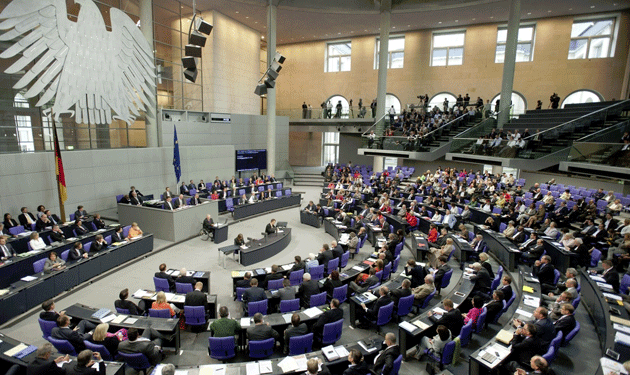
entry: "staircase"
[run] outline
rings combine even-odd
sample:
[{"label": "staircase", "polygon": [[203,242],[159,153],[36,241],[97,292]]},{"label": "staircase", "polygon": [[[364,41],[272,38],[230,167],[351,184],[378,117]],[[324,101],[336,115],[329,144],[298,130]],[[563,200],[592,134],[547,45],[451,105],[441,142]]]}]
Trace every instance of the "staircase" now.
[{"label": "staircase", "polygon": [[320,187],[324,186],[324,178],[321,173],[324,171],[324,167],[292,167],[294,171],[293,184],[295,186],[307,186]]}]

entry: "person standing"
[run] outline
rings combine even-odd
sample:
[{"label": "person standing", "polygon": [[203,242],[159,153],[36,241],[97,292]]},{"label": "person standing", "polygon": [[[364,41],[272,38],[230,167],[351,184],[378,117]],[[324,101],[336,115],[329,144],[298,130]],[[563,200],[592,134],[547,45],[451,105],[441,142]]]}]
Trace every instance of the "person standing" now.
[{"label": "person standing", "polygon": [[305,102],[303,102],[302,109],[302,118],[305,119],[307,117],[308,107]]},{"label": "person standing", "polygon": [[348,117],[350,118],[354,118],[353,109],[353,101],[351,98],[349,101],[349,110]]},{"label": "person standing", "polygon": [[376,99],[373,99],[372,104],[371,102],[372,117],[374,118],[376,117],[376,113],[377,103]]}]

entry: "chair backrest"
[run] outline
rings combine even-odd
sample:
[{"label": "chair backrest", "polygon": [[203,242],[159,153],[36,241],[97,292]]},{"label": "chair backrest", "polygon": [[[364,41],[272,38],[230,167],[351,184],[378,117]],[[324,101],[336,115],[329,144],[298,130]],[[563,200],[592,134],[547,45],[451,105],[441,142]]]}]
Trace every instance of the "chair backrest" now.
[{"label": "chair backrest", "polygon": [[131,227],[131,225],[129,225],[124,227],[123,228],[123,232],[122,230],[123,238],[126,238],[128,235],[129,231]]},{"label": "chair backrest", "polygon": [[516,297],[516,293],[513,293],[512,298],[511,296],[506,305],[506,309],[509,308],[509,307],[514,301]]},{"label": "chair backrest", "polygon": [[430,302],[434,297],[436,293],[436,290],[435,290],[427,296],[424,300],[421,306],[421,309],[423,309],[427,308]]},{"label": "chair backrest", "polygon": [[309,333],[301,336],[294,336],[289,338],[289,355],[292,356],[308,353],[312,351],[313,337],[313,333]]},{"label": "chair backrest", "polygon": [[391,320],[394,306],[394,302],[390,302],[390,303],[384,306],[380,307],[378,312],[377,319],[377,323],[376,321],[377,326],[381,326],[386,324]]},{"label": "chair backrest", "polygon": [[275,338],[270,338],[266,340],[256,341],[249,341],[249,358],[267,358],[273,354],[273,350],[275,343]]},{"label": "chair backrest", "polygon": [[192,284],[188,283],[179,283],[177,282],[175,283],[176,287],[176,293],[186,293],[191,292],[193,291],[193,287]]},{"label": "chair backrest", "polygon": [[117,312],[117,313],[121,314],[125,314],[130,315],[131,313],[129,309],[125,309],[116,307],[115,308]]},{"label": "chair backrest", "polygon": [[382,279],[382,281],[389,279],[391,272],[392,267],[392,263],[391,262],[385,266],[383,270]]},{"label": "chair backrest", "polygon": [[625,273],[621,280],[620,285],[620,293],[624,294],[628,294],[628,292],[630,285],[630,275],[626,274]]},{"label": "chair backrest", "polygon": [[339,266],[339,258],[336,258],[329,260],[326,270],[329,275],[333,270],[338,270]]},{"label": "chair backrest", "polygon": [[324,265],[318,265],[320,266],[311,267],[309,270],[310,275],[312,280],[319,280],[323,278],[324,270]]},{"label": "chair backrest", "polygon": [[291,286],[301,285],[303,278],[304,270],[302,269],[303,270],[299,270],[291,272],[289,279],[291,284]]},{"label": "chair backrest", "polygon": [[120,201],[124,196],[124,194],[119,194],[121,195],[116,195],[116,200],[118,204]]},{"label": "chair backrest", "polygon": [[233,336],[229,336],[227,337],[209,337],[209,345],[210,357],[219,360],[225,360],[236,357],[235,350],[235,340]]},{"label": "chair backrest", "polygon": [[70,221],[75,221],[75,215],[76,214],[73,213],[69,214]]},{"label": "chair backrest", "polygon": [[472,321],[471,319],[468,323],[463,326],[462,327],[459,337],[460,337],[460,343],[461,347],[466,347],[468,344],[472,335]]},{"label": "chair backrest", "polygon": [[73,355],[71,356],[76,356],[77,354],[74,348],[71,343],[67,340],[63,339],[57,339],[50,336],[46,338],[57,350],[59,353]]},{"label": "chair backrest", "polygon": [[110,245],[112,244],[112,238],[110,234],[108,237],[107,235],[104,239],[107,244]]},{"label": "chair backrest", "polygon": [[394,256],[399,256],[403,248],[404,244],[404,242],[401,242],[395,246],[395,252]]},{"label": "chair backrest", "polygon": [[310,307],[314,307],[319,306],[326,304],[326,296],[327,296],[326,292],[322,292],[322,293],[311,295],[310,300]]},{"label": "chair backrest", "polygon": [[[323,329],[323,333],[322,344],[325,345],[329,345],[333,344],[341,338],[343,326],[344,319],[341,319],[335,322],[325,324]],[[393,302],[392,305],[393,307]]]},{"label": "chair backrest", "polygon": [[567,346],[572,339],[576,336],[580,329],[580,325],[578,321],[576,321],[576,325],[573,330],[570,331],[564,339],[561,344],[562,347]]},{"label": "chair backrest", "polygon": [[400,255],[401,254],[397,255],[393,261],[393,266],[391,271],[392,273],[396,273],[397,271],[400,260]]},{"label": "chair backrest", "polygon": [[13,235],[17,235],[25,231],[24,227],[21,225],[16,226],[11,228],[9,228],[9,233]]},{"label": "chair backrest", "polygon": [[83,248],[86,253],[90,253],[89,252],[91,248],[91,244],[93,243],[89,242],[84,244],[83,243]]},{"label": "chair backrest", "polygon": [[380,374],[385,375],[398,375],[401,367],[402,361],[402,354],[401,354],[394,360],[393,365],[391,371],[386,374],[383,372]]},{"label": "chair backrest", "polygon": [[554,347],[550,345],[547,351],[542,357],[546,360],[549,365],[551,365],[551,364],[555,358],[556,351]]},{"label": "chair backrest", "polygon": [[38,318],[38,321],[43,335],[41,336],[45,339],[47,339],[51,334],[52,329],[57,326],[56,322],[54,321],[48,321]]},{"label": "chair backrest", "polygon": [[348,284],[346,284],[339,287],[337,287],[333,289],[332,298],[334,299],[338,299],[340,303],[344,303],[347,298],[348,288]]},{"label": "chair backrest", "polygon": [[573,304],[574,309],[578,309],[577,308],[579,305],[581,300],[581,296],[578,294],[576,298],[572,301],[572,306]]},{"label": "chair backrest", "polygon": [[282,282],[283,284],[283,279],[278,279],[274,280],[270,280],[268,283],[268,289],[271,290],[277,290],[283,287]]},{"label": "chair backrest", "polygon": [[36,274],[42,272],[43,272],[45,263],[46,262],[46,258],[44,258],[33,262],[33,267],[35,275]]},{"label": "chair backrest", "polygon": [[479,316],[478,315],[477,323],[475,329],[475,333],[480,333],[483,329],[485,325],[485,322],[487,314],[487,310],[484,306],[483,309]]},{"label": "chair backrest", "polygon": [[113,358],[107,348],[103,345],[95,344],[87,340],[84,340],[85,347],[93,352],[97,352],[101,354],[102,359],[107,361],[111,361],[114,359]]},{"label": "chair backrest", "polygon": [[562,331],[558,331],[556,337],[551,341],[550,346],[553,346],[556,351],[557,351],[560,346],[561,343],[563,338],[563,333]]},{"label": "chair backrest", "polygon": [[268,301],[269,300],[265,299],[260,301],[250,302],[247,304],[248,308],[248,316],[252,316],[256,313],[259,312],[264,315],[268,314],[267,313],[268,307]]},{"label": "chair backrest", "polygon": [[380,281],[382,280],[383,272],[383,270],[379,271],[375,273],[376,278]]},{"label": "chair backrest", "polygon": [[153,277],[154,284],[156,291],[157,292],[161,291],[168,292],[170,291],[170,287],[167,279],[160,278],[156,277]]},{"label": "chair backrest", "polygon": [[125,353],[119,351],[118,354],[121,359],[130,367],[136,370],[143,370],[147,369],[151,367],[151,365],[148,359],[144,354],[140,353]]},{"label": "chair backrest", "polygon": [[555,286],[558,282],[561,276],[561,274],[559,270],[555,269],[554,270],[554,284]]},{"label": "chair backrest", "polygon": [[398,316],[405,316],[409,314],[413,308],[414,296],[413,294],[410,295],[405,297],[401,297],[398,302],[397,313]]},{"label": "chair backrest", "polygon": [[202,325],[206,324],[205,313],[205,306],[184,306],[184,311],[185,321],[187,325]]},{"label": "chair backrest", "polygon": [[171,318],[170,311],[169,309],[149,309],[148,312],[150,317],[163,318]]},{"label": "chair backrest", "polygon": [[498,286],[500,282],[501,278],[498,274],[493,280],[491,284],[491,291],[494,291]]},{"label": "chair backrest", "polygon": [[593,249],[591,253],[590,267],[597,267],[602,255],[601,251],[597,249]]},{"label": "chair backrest", "polygon": [[67,261],[69,255],[70,249],[63,251],[60,256],[64,261]]},{"label": "chair backrest", "polygon": [[291,312],[300,310],[300,299],[294,299],[290,300],[281,300],[280,303],[280,312],[283,313]]},{"label": "chair backrest", "polygon": [[443,349],[443,350],[441,358],[441,364],[446,365],[448,365],[452,363],[455,350],[455,340],[448,342]]},{"label": "chair backrest", "polygon": [[340,262],[340,268],[342,268],[342,269],[346,267],[349,260],[350,254],[350,253],[351,252],[347,251],[342,254]]},{"label": "chair backrest", "polygon": [[502,314],[506,312],[507,310],[507,302],[504,300],[502,300],[502,304],[503,306],[502,308],[497,315],[496,315],[491,323],[498,323],[499,318],[503,315]]},{"label": "chair backrest", "polygon": [[496,274],[497,276],[497,277],[501,278],[503,275],[503,268],[504,267],[500,266],[499,267]]},{"label": "chair backrest", "polygon": [[380,286],[381,284],[382,283],[378,282],[377,283],[369,287],[368,290],[373,290]]},{"label": "chair backrest", "polygon": [[245,290],[249,289],[250,288],[245,288],[237,287],[236,290],[236,298],[238,301],[242,301],[242,294],[243,294]]},{"label": "chair backrest", "polygon": [[445,288],[449,285],[451,277],[452,277],[453,271],[451,268],[450,270],[445,273],[441,281],[441,288]]}]

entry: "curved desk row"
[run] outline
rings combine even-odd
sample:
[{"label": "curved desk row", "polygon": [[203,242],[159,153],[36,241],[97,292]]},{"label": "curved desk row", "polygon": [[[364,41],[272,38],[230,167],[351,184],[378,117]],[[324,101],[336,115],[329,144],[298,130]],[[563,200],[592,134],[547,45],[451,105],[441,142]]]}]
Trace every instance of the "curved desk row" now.
[{"label": "curved desk row", "polygon": [[[149,234],[136,240],[117,246],[111,246],[91,257],[70,264],[66,262],[67,268],[47,274],[43,273],[35,275],[36,279],[28,282],[20,281],[14,284],[11,290],[0,298],[0,324],[1,324],[18,315],[23,313],[49,299],[98,275],[137,257],[153,250],[153,236]],[[33,274],[31,265],[31,275]]]},{"label": "curved desk row", "polygon": [[309,213],[303,210],[300,210],[300,221],[302,224],[306,224],[314,227],[319,228],[321,227],[321,222],[318,215],[315,213]]},{"label": "curved desk row", "polygon": [[238,220],[264,213],[275,210],[282,209],[294,206],[299,206],[301,203],[301,194],[292,194],[289,196],[285,196],[255,203],[251,203],[234,206],[233,216],[235,220]]},{"label": "curved desk row", "polygon": [[239,250],[240,264],[244,266],[248,266],[265,260],[283,251],[289,244],[291,240],[291,228],[283,228],[281,232],[269,235],[262,239],[251,240],[246,243],[247,249],[242,249],[234,244],[218,250],[225,252],[227,250]]},{"label": "curved desk row", "polygon": [[[228,190],[228,198],[219,199],[217,200],[220,213],[228,211],[228,207],[226,201],[230,200],[233,207],[239,205],[240,197],[245,194],[248,198],[252,196],[251,189],[241,189],[243,188],[237,190],[238,194],[235,194],[236,192]],[[278,183],[279,187],[272,186],[272,197],[281,196],[287,196],[291,195],[291,188],[282,188],[282,183]],[[256,196],[259,200],[260,198],[261,191],[256,191]],[[268,187],[266,186],[263,192],[268,193]]]},{"label": "curved desk row", "polygon": [[506,268],[510,271],[515,271],[518,265],[518,261],[521,253],[513,243],[502,234],[494,231],[490,229],[486,229],[479,224],[474,224],[477,232],[482,234],[484,241],[488,247],[488,251],[501,261]]}]

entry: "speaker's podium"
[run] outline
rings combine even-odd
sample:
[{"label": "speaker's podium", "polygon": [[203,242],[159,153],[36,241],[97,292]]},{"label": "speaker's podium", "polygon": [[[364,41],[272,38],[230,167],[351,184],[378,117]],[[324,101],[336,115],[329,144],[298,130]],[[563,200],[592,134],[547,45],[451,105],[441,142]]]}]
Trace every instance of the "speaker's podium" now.
[{"label": "speaker's podium", "polygon": [[226,218],[226,222],[222,224],[216,223],[218,224],[213,225],[214,231],[214,240],[213,238],[214,243],[218,244],[223,242],[227,240],[228,236],[228,227],[227,220]]}]

